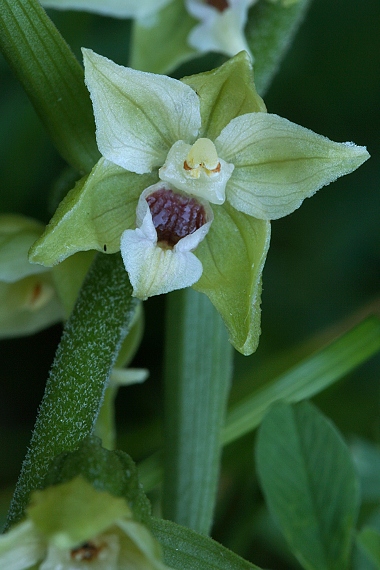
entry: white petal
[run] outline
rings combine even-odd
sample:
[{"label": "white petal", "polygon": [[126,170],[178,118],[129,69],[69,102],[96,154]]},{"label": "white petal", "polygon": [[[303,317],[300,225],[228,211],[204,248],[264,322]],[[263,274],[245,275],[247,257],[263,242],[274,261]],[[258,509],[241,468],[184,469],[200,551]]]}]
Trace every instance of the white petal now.
[{"label": "white petal", "polygon": [[337,143],[276,115],[264,113],[253,113],[240,116],[232,120],[223,130],[215,142],[218,154],[234,164],[235,168],[226,188],[226,198],[237,210],[261,219],[276,219],[289,214],[299,207],[304,199],[313,195],[317,190],[333,181],[340,176],[351,172],[360,166],[370,156],[365,148],[356,146],[352,143]]},{"label": "white petal", "polygon": [[196,25],[191,31],[189,35],[188,41],[190,45],[199,51],[204,52],[212,51],[219,52],[232,56],[243,50],[250,52],[249,48],[244,35],[244,29],[247,19],[248,8],[257,0],[237,0],[229,2],[230,6],[222,12],[211,6],[206,4],[201,0],[187,0],[187,9],[192,15],[200,20],[200,24]]},{"label": "white petal", "polygon": [[5,570],[23,570],[31,567],[44,557],[46,547],[40,536],[35,530],[32,522],[27,520],[19,524],[6,533],[0,536],[0,568]]},{"label": "white petal", "polygon": [[148,297],[187,287],[198,281],[202,273],[202,264],[192,252],[177,252],[173,249],[163,249],[144,238],[140,229],[134,230],[127,230],[123,233],[121,241],[121,253],[133,287],[133,295],[141,299],[147,299]]},{"label": "white petal", "polygon": [[179,139],[191,142],[198,133],[201,123],[199,100],[197,94],[190,87],[179,81],[172,78],[139,71],[120,66],[108,59],[84,48],[85,80],[91,95],[95,116],[97,141],[100,152],[110,161],[126,169],[139,174],[148,172],[164,163],[167,154],[173,143]]},{"label": "white petal", "polygon": [[42,0],[41,4],[45,7],[66,10],[80,10],[121,18],[143,18],[154,13],[170,2],[172,0]]},{"label": "white petal", "polygon": [[225,200],[225,188],[234,168],[234,164],[229,164],[222,159],[219,159],[221,166],[220,172],[212,176],[207,175],[205,172],[201,172],[199,178],[192,178],[188,172],[184,168],[184,163],[192,145],[187,144],[183,141],[177,141],[170,150],[164,165],[160,168],[159,173],[160,179],[170,183],[177,188],[184,191],[189,194],[200,197],[209,202],[216,204],[223,204]]},{"label": "white petal", "polygon": [[133,295],[141,299],[145,299],[152,296],[191,286],[201,277],[203,269],[202,264],[192,252],[206,236],[213,219],[213,215],[210,206],[204,204],[208,221],[196,231],[180,240],[173,249],[160,247],[157,243],[157,233],[153,224],[151,213],[145,197],[157,188],[163,187],[161,182],[144,191],[139,201],[137,212],[137,219],[140,226],[135,230],[126,230],[121,236],[121,254],[133,288]]}]

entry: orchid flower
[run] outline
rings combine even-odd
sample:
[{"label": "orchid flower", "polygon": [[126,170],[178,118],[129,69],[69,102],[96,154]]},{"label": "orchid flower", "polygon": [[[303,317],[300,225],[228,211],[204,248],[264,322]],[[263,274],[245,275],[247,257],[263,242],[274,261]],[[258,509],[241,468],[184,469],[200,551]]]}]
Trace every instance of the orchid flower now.
[{"label": "orchid flower", "polygon": [[0,567],[9,570],[79,570],[83,568],[98,570],[170,570],[163,564],[160,546],[146,527],[133,519],[132,512],[123,498],[114,496],[107,492],[95,490],[83,477],[77,477],[70,482],[48,487],[42,491],[37,491],[32,494],[31,502],[27,510],[27,518],[0,537]]},{"label": "orchid flower", "polygon": [[321,187],[354,170],[370,157],[365,148],[349,143],[337,143],[266,111],[265,105],[253,87],[250,58],[244,51],[214,71],[178,80],[122,67],[90,50],[83,50],[86,82],[91,95],[96,123],[98,148],[103,156],[88,177],[81,180],[60,206],[42,238],[32,247],[30,260],[50,266],[80,250],[95,249],[111,253],[120,250],[136,296],[141,299],[191,285],[208,295],[224,318],[235,346],[244,353],[251,352],[257,341],[262,270],[269,244],[270,228],[269,221],[290,214]]}]

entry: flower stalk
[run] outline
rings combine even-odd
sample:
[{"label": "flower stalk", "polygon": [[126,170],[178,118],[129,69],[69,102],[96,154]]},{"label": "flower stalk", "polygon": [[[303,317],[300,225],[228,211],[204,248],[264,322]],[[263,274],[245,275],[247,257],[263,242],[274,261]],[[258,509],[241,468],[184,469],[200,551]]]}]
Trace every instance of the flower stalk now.
[{"label": "flower stalk", "polygon": [[131,297],[132,290],[120,256],[99,255],[95,260],[84,283],[73,311],[67,323],[49,376],[32,437],[11,504],[7,525],[17,522],[22,516],[32,490],[40,488],[53,458],[61,452],[75,450],[81,440],[92,433],[103,398],[105,388],[122,342],[126,335],[133,318],[138,301]]}]

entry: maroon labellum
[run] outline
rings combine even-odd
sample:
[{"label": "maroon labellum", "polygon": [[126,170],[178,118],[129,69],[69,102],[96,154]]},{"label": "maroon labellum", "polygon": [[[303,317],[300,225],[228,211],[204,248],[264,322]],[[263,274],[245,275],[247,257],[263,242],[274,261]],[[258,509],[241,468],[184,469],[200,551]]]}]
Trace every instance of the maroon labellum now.
[{"label": "maroon labellum", "polygon": [[196,199],[186,195],[174,192],[170,189],[163,187],[146,197],[152,216],[153,223],[157,232],[158,241],[165,244],[170,247],[174,247],[179,240],[193,233],[207,222],[205,208]]}]

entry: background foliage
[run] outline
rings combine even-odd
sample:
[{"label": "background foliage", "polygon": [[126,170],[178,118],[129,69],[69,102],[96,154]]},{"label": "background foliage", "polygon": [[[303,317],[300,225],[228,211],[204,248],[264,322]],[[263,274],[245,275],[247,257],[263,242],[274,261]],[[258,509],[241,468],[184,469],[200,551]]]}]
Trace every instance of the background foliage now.
[{"label": "background foliage", "polygon": [[[272,224],[272,244],[264,272],[262,331],[261,343],[256,355],[246,358],[236,354],[235,395],[266,376],[275,368],[282,369],[285,363],[299,358],[307,348],[318,346],[327,329],[339,330],[341,321],[354,321],[359,312],[380,311],[378,298],[380,245],[379,240],[379,151],[380,37],[378,33],[380,6],[377,0],[314,0],[307,17],[265,98],[268,110],[338,141],[354,140],[356,144],[367,146],[372,158],[360,170],[322,190],[295,213]],[[0,212],[20,212],[46,222],[54,209],[59,191],[55,183],[65,165],[52,146],[24,93],[0,57],[0,169],[1,175]],[[7,459],[0,464],[0,480],[3,487],[11,491],[22,461],[61,330],[58,326],[29,338],[1,341],[0,348],[2,371],[2,395],[0,413],[0,454]],[[297,566],[280,541],[265,509],[257,483],[253,478],[253,434],[226,448],[219,506],[213,536],[243,556],[264,567],[287,568]],[[150,378],[145,385],[128,388],[118,398],[120,445],[138,461],[159,445],[161,406],[161,356],[163,352],[163,298],[152,298],[146,304],[146,335],[133,365],[150,368]],[[379,376],[380,360],[377,356],[315,399],[316,403],[335,423],[350,442],[360,437],[380,443]],[[87,14],[52,13],[53,19],[78,56],[80,46],[85,45],[124,65],[128,63],[129,22],[102,18]],[[176,76],[192,73],[191,64],[182,67]],[[6,491],[2,497],[5,509],[9,495]]]}]

